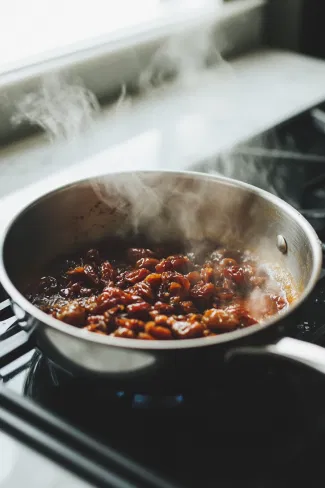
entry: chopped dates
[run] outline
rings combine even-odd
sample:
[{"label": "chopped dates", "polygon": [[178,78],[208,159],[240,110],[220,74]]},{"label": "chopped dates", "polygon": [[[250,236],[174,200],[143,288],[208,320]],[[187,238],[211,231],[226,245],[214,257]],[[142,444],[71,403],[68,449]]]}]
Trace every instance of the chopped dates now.
[{"label": "chopped dates", "polygon": [[[267,293],[267,272],[257,265],[256,259],[249,251],[239,252],[215,247],[203,254],[204,246],[198,244],[197,249],[187,253],[170,253],[171,247],[155,249],[132,247],[113,248],[108,244],[109,252],[94,248],[69,260],[62,260],[60,270],[42,278],[31,289],[27,297],[45,312],[57,319],[71,325],[94,333],[127,339],[152,340],[176,340],[211,337],[259,323],[288,306],[288,300],[279,285],[279,294]],[[259,307],[251,301],[255,291],[263,298]]]}]

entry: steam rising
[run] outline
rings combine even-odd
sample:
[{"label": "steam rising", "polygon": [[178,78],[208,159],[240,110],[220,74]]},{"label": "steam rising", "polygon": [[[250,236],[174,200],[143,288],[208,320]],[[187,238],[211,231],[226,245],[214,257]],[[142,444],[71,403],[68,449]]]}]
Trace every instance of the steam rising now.
[{"label": "steam rising", "polygon": [[84,87],[81,81],[68,82],[63,75],[58,75],[52,74],[44,78],[40,87],[39,91],[30,93],[26,95],[17,103],[16,112],[12,119],[13,124],[18,125],[24,122],[28,122],[33,125],[37,125],[44,130],[46,134],[52,142],[63,140],[69,141],[79,137],[86,130],[90,128],[100,108],[97,100],[94,94]]},{"label": "steam rising", "polygon": [[[175,85],[180,91],[189,86],[194,87],[196,82],[207,70],[208,65],[218,64],[227,69],[227,75],[232,75],[232,69],[222,58],[216,48],[212,20],[215,13],[216,0],[202,0],[202,12],[205,8],[205,15],[198,17],[197,24],[184,25],[156,52],[148,66],[141,74],[138,81],[139,92],[143,95],[158,94],[162,90],[175,89]],[[94,131],[96,119],[100,111],[99,104],[95,96],[78,80],[72,80],[61,73],[55,73],[43,79],[39,90],[28,94],[19,101],[13,123],[18,124],[25,122],[40,126],[53,143],[64,141],[73,142],[72,151],[78,151],[78,142],[86,132]],[[189,237],[195,221],[198,217],[197,212],[202,198],[208,199],[203,182],[198,192],[183,194],[181,189],[170,180],[168,187],[151,176],[150,185],[135,174],[120,182],[114,189],[115,201],[118,193],[119,210],[123,212],[126,207],[135,232],[146,222],[150,222],[150,233],[157,238],[161,224],[154,217],[161,213],[163,203],[169,198],[173,200],[175,212],[179,215],[178,222],[185,239]],[[112,206],[112,189],[100,179],[93,186],[98,198],[108,206]],[[114,109],[117,114],[130,105],[126,84],[122,85],[120,96],[115,105]],[[185,198],[185,206],[192,209],[191,217],[183,212]],[[198,137],[194,141],[200,145],[205,143]],[[128,203],[123,202],[123,195],[127,195]]]},{"label": "steam rising", "polygon": [[167,80],[172,79],[178,86],[185,87],[195,85],[196,80],[206,69],[208,64],[225,63],[217,50],[215,46],[212,28],[208,25],[203,25],[198,29],[184,30],[169,39],[155,54],[148,68],[143,71],[139,78],[139,86],[141,91],[145,93],[152,91],[155,87],[159,87]]},{"label": "steam rising", "polygon": [[[219,189],[218,208],[215,208],[215,196],[209,182],[203,179],[194,184],[183,182],[172,177],[162,178],[153,174],[142,177],[135,173],[106,181],[101,178],[93,182],[93,188],[99,200],[109,208],[115,209],[126,218],[121,232],[128,228],[136,233],[144,231],[153,240],[177,238],[185,242],[220,237],[228,247],[236,247],[239,241],[244,248],[245,243],[255,242],[257,250],[263,251],[264,256],[268,255],[274,257],[274,245],[260,239],[256,244],[256,236],[260,235],[259,227],[261,216],[248,193],[232,192],[230,199],[227,189]],[[53,143],[64,141],[75,141],[75,149],[80,138],[86,133],[94,129],[94,124],[100,112],[100,106],[95,96],[78,80],[70,80],[61,73],[45,77],[39,90],[28,94],[17,103],[17,111],[12,123],[18,124],[25,122],[41,127]],[[225,68],[230,80],[234,81],[232,69],[222,58],[216,49],[214,36],[209,22],[198,29],[183,30],[168,40],[164,46],[157,51],[150,64],[141,75],[138,82],[140,93],[147,96],[176,86],[181,89],[189,86],[195,86],[195,82],[207,69],[207,65],[218,64]],[[277,193],[277,188],[270,186],[269,171],[259,163],[255,153],[246,152],[237,155],[227,154],[218,159],[214,172],[244,180]],[[127,88],[125,84],[121,88],[121,94],[115,106],[116,114],[124,110],[130,103],[127,92]],[[262,306],[263,293],[256,292],[251,298],[251,306],[254,312]],[[201,140],[193,134],[186,132],[190,148],[194,137],[196,143],[205,145],[206,139]],[[279,294],[279,286],[272,277],[268,285],[269,290],[275,288]],[[256,223],[251,226],[246,225],[248,221]],[[185,162],[192,165],[192,159]],[[164,82],[173,80],[172,84]]]},{"label": "steam rising", "polygon": [[[293,284],[289,281],[287,276],[283,276],[283,271],[280,276],[276,275],[275,271],[271,266],[261,265],[260,268],[260,272],[264,272],[267,277],[264,289],[257,287],[252,291],[247,301],[247,309],[254,318],[259,321],[263,320],[265,312],[268,308],[269,304],[268,301],[270,296],[280,296],[288,302],[288,298],[292,299],[296,298],[293,289]],[[290,293],[288,297],[287,297],[286,293],[287,289]]]}]

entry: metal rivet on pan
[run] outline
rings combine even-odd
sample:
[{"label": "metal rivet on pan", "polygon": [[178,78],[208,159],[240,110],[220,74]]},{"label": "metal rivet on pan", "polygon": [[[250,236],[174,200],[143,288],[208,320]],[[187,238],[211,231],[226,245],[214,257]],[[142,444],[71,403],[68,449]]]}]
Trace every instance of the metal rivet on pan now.
[{"label": "metal rivet on pan", "polygon": [[280,251],[281,253],[286,254],[287,252],[287,243],[285,239],[282,235],[278,235],[277,238],[277,247]]}]

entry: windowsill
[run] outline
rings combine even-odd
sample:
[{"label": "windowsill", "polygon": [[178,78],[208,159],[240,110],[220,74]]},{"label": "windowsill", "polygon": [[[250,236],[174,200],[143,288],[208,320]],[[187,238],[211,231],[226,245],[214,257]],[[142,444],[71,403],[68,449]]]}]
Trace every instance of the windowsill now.
[{"label": "windowsill", "polygon": [[0,152],[0,197],[18,190],[18,199],[26,194],[25,186],[31,185],[29,192],[32,196],[47,187],[47,180],[59,185],[76,175],[80,177],[102,172],[142,169],[188,169],[233,147],[316,105],[325,100],[325,62],[288,52],[265,49],[244,55],[230,63],[231,70],[210,70],[200,77],[195,85],[185,89],[175,86],[158,95],[132,101],[131,106],[117,112],[111,109],[104,110],[90,133],[68,144],[52,145],[41,135],[19,143]]},{"label": "windowsill", "polygon": [[[244,14],[264,4],[266,0],[235,0],[225,5],[222,0],[177,0],[174,6],[172,0],[163,3],[159,0],[121,0],[110,7],[108,0],[92,0],[91,10],[87,3],[75,5],[75,1],[58,0],[52,4],[52,12],[47,3],[40,0],[34,0],[30,10],[30,2],[20,5],[20,11],[15,6],[15,2],[7,2],[2,9],[3,24],[0,34],[0,75],[7,75],[37,65],[39,70],[42,64],[69,57],[77,59],[81,57],[136,45],[144,41],[152,41],[162,36],[167,36],[187,25],[195,25],[201,22],[220,23],[232,17]],[[35,11],[34,23],[30,24],[33,17],[33,11]],[[26,12],[21,11],[22,6],[26,8]],[[11,28],[15,21],[15,29]],[[21,38],[25,39],[22,46]]]},{"label": "windowsill", "polygon": [[[15,1],[5,2],[2,8],[2,16],[4,20],[0,34],[0,74],[40,63],[72,53],[95,48],[117,40],[122,41],[166,24],[172,19],[173,23],[179,22],[185,13],[189,18],[202,14],[204,8],[193,1],[188,2],[189,6],[186,10],[180,0],[176,1],[177,9],[174,2],[162,2],[158,0],[120,0],[113,4],[112,0],[95,0],[80,2],[61,0],[52,1],[36,0],[31,0],[27,2],[19,2],[19,10]],[[214,14],[218,15],[221,8],[220,0],[212,0],[214,5]],[[212,1],[206,0],[207,5]]]},{"label": "windowsill", "polygon": [[106,99],[119,90],[122,84],[132,84],[148,65],[154,54],[165,42],[168,38],[186,26],[195,28],[206,23],[211,25],[215,33],[216,49],[223,55],[229,55],[257,48],[262,44],[265,0],[238,0],[222,5],[218,4],[219,0],[212,0],[215,5],[212,10],[184,9],[175,10],[173,15],[161,12],[153,18],[128,29],[116,31],[109,34],[72,44],[50,52],[48,51],[7,66],[6,71],[4,65],[0,67],[3,73],[0,78],[0,97],[5,101],[0,112],[0,145],[24,136],[23,131],[18,132],[12,127],[11,118],[15,111],[15,104],[22,94],[37,89],[46,74],[59,72],[76,79],[81,79],[87,88],[101,99]]}]

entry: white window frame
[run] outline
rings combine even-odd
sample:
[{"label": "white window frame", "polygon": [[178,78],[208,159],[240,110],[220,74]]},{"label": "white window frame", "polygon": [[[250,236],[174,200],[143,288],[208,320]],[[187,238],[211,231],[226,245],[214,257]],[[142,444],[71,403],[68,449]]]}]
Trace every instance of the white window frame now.
[{"label": "white window frame", "polygon": [[[28,127],[13,128],[11,118],[15,110],[15,102],[25,93],[37,89],[43,77],[49,73],[62,72],[69,76],[82,80],[85,86],[101,100],[109,99],[119,92],[122,84],[132,84],[139,76],[141,72],[149,63],[154,54],[179,28],[183,23],[191,24],[194,19],[184,17],[175,20],[171,18],[158,19],[156,23],[152,23],[120,33],[118,38],[112,35],[73,45],[61,52],[46,53],[46,57],[38,56],[23,66],[19,66],[9,70],[0,76],[0,105],[3,100],[0,112],[0,144],[7,143],[27,134]],[[236,55],[257,48],[262,45],[264,37],[265,10],[267,6],[267,0],[234,0],[221,7],[216,16],[211,20],[215,33],[216,43],[221,55],[227,57]],[[129,62],[136,56],[137,62]]]}]

